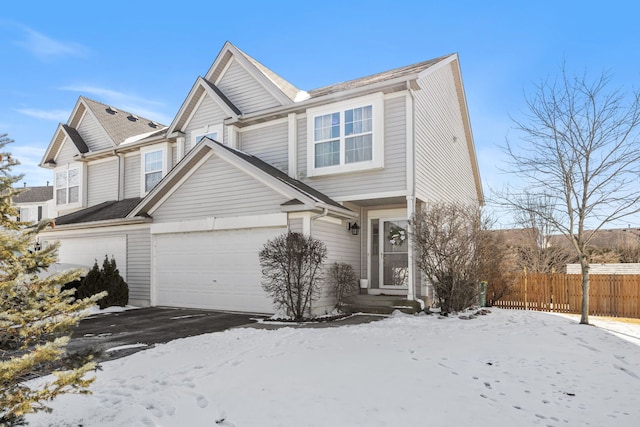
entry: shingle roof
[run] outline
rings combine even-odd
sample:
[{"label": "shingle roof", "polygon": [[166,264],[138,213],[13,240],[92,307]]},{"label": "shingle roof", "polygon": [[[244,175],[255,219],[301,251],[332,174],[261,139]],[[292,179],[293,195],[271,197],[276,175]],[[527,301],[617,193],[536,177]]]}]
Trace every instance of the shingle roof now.
[{"label": "shingle roof", "polygon": [[77,131],[76,129],[69,126],[64,123],[62,126],[71,139],[74,144],[80,153],[87,153],[89,150],[86,144],[83,139]]},{"label": "shingle roof", "polygon": [[348,81],[334,84],[315,89],[308,91],[310,97],[314,98],[333,93],[339,92],[364,86],[404,76],[419,73],[452,55],[446,55],[433,59],[413,64],[378,73],[368,76]]},{"label": "shingle roof", "polygon": [[130,211],[143,199],[140,198],[132,198],[119,201],[107,201],[97,205],[78,211],[65,215],[55,218],[55,225],[63,225],[74,224],[125,218]]},{"label": "shingle roof", "polygon": [[236,115],[241,115],[241,111],[232,103],[216,85],[205,79],[202,79],[225,103]]},{"label": "shingle roof", "polygon": [[12,197],[12,203],[34,203],[45,202],[53,199],[53,186],[36,186],[34,187],[28,187],[21,189],[22,191],[18,194]]},{"label": "shingle roof", "polygon": [[343,209],[348,210],[347,208],[332,199],[323,193],[297,180],[290,177],[285,173],[260,159],[254,156],[238,150],[229,147],[213,140],[206,138],[214,143],[270,175],[291,187],[318,201]]},{"label": "shingle roof", "polygon": [[167,126],[148,119],[87,98],[82,96],[81,98],[96,117],[116,145],[120,144],[126,139],[133,136],[147,133]]}]

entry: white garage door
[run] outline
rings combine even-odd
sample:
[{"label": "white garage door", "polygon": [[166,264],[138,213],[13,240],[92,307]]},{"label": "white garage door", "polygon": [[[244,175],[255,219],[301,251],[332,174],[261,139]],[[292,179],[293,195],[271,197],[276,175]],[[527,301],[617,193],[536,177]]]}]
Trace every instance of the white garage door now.
[{"label": "white garage door", "polygon": [[235,230],[163,234],[155,235],[155,250],[154,265],[155,281],[154,292],[156,305],[264,313],[273,313],[274,309],[270,299],[261,287],[261,274],[258,253],[266,241],[286,231],[286,229],[278,227]]},{"label": "white garage door", "polygon": [[84,265],[90,268],[97,262],[101,268],[106,255],[115,259],[117,267],[122,277],[127,281],[126,260],[127,246],[126,244],[127,240],[125,235],[101,237],[66,238],[60,239],[60,246],[58,254],[58,262],[67,264],[73,264]]}]

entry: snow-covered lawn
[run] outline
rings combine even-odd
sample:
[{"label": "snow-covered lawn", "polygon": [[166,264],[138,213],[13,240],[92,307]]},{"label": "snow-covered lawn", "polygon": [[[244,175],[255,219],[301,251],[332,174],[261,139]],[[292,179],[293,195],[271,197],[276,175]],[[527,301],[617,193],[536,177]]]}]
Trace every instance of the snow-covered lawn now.
[{"label": "snow-covered lawn", "polygon": [[[601,328],[578,325],[574,319],[544,313],[493,309],[491,314],[470,320],[401,315],[368,324],[330,328],[237,329],[178,340],[103,364],[89,396],[65,395],[53,402],[54,413],[28,416],[32,426],[271,426],[568,426],[640,426],[640,341],[624,340]],[[640,324],[623,324],[624,336],[640,338]]]}]

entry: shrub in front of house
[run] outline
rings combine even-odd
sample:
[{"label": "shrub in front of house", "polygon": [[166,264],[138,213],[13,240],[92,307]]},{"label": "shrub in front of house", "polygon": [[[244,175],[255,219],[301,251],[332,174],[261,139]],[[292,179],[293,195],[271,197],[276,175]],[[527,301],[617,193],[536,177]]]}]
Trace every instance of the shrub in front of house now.
[{"label": "shrub in front of house", "polygon": [[327,255],[326,245],[321,241],[295,232],[290,232],[276,237],[265,244],[259,253],[259,257],[263,278],[262,284],[263,288],[272,299],[277,309],[282,310],[292,319],[296,321],[303,320],[311,315],[313,301],[317,300],[320,294],[320,288],[323,278],[323,263]]},{"label": "shrub in front of house", "polygon": [[331,267],[329,271],[329,280],[333,288],[336,299],[336,308],[340,309],[344,306],[345,298],[357,294],[359,289],[355,272],[353,268],[350,264],[341,262],[342,263],[335,262]]},{"label": "shrub in front of house", "polygon": [[100,269],[96,260],[93,267],[88,273],[86,277],[82,279],[81,283],[76,292],[76,297],[82,299],[103,291],[107,292],[106,296],[98,301],[98,306],[102,309],[112,306],[125,306],[128,304],[129,294],[128,286],[120,274],[117,268],[115,259],[106,256]]}]

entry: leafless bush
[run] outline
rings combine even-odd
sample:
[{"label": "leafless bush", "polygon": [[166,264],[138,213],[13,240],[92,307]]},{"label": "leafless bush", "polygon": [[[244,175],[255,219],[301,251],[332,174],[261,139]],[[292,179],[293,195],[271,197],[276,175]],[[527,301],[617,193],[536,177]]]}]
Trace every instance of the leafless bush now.
[{"label": "leafless bush", "polygon": [[356,294],[358,291],[358,287],[356,275],[352,266],[346,263],[339,263],[335,262],[329,270],[330,281],[333,287],[336,300],[336,308],[341,309],[344,304],[344,299],[349,296]]},{"label": "leafless bush", "polygon": [[311,237],[306,237],[299,233],[289,232],[268,241],[259,253],[259,258],[263,276],[262,288],[269,294],[277,308],[285,310],[287,315],[296,320],[303,320],[307,314],[311,312],[312,302],[318,298],[322,279],[322,265],[326,257],[326,248],[324,243]]},{"label": "leafless bush", "polygon": [[482,266],[480,248],[483,236],[482,232],[487,228],[479,207],[448,203],[435,203],[416,213],[411,222],[411,237],[417,252],[416,260],[419,267],[434,286],[435,294],[442,311],[446,313],[465,309],[476,303]]}]

